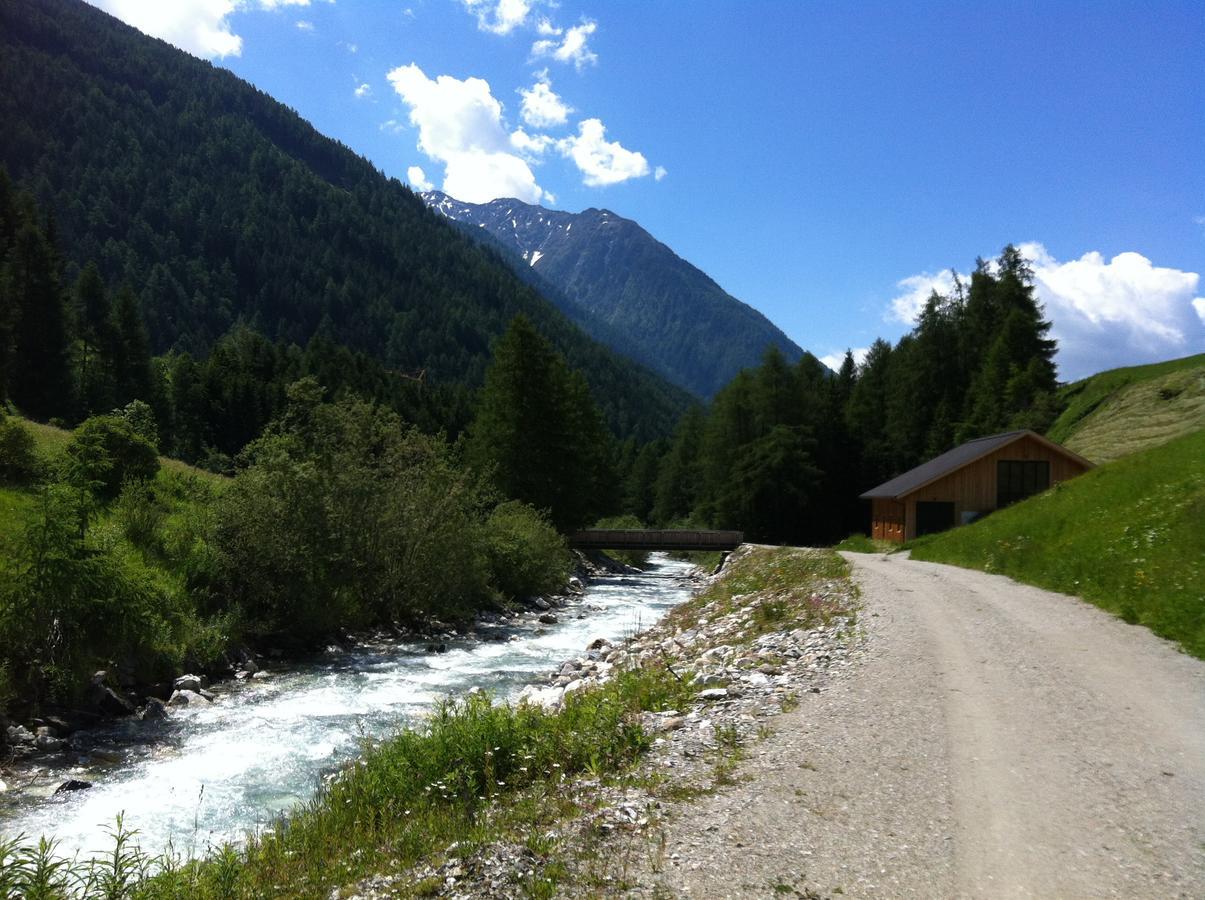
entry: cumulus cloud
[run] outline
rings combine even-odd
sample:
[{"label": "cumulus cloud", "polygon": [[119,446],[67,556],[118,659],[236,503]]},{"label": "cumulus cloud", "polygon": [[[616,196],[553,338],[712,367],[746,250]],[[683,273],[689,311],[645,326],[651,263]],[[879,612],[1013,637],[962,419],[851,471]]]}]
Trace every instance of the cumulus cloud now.
[{"label": "cumulus cloud", "polygon": [[624,148],[619,142],[607,141],[605,137],[605,127],[598,118],[590,118],[579,123],[579,134],[559,140],[556,145],[563,155],[572,160],[583,175],[583,182],[589,186],[600,186],[613,184],[648,175],[650,171],[649,163],[641,153]]},{"label": "cumulus cloud", "polygon": [[536,128],[546,128],[567,123],[568,116],[573,110],[552,89],[546,70],[537,76],[537,80],[530,89],[522,89],[518,91],[522,99],[520,113],[521,117],[526,124]]},{"label": "cumulus cloud", "polygon": [[429,191],[433,189],[433,184],[428,180],[424,171],[420,166],[410,166],[407,170],[407,179],[415,190],[420,191]]},{"label": "cumulus cloud", "polygon": [[664,166],[658,165],[654,171],[654,179],[658,182],[665,178],[668,173]]},{"label": "cumulus cloud", "polygon": [[[1091,251],[1074,260],[1062,262],[1054,258],[1041,243],[1031,242],[1018,245],[1022,255],[1031,262],[1036,292],[1052,325],[1051,336],[1058,341],[1057,363],[1061,380],[1074,380],[1104,369],[1159,361],[1205,351],[1205,298],[1197,296],[1201,279],[1197,273],[1157,266],[1138,252],[1123,252],[1108,260],[1099,252]],[[946,295],[953,289],[953,274],[931,275],[926,273],[905,278],[897,284],[904,291],[891,301],[887,318],[912,325],[933,288]]]},{"label": "cumulus cloud", "polygon": [[530,0],[462,0],[464,8],[475,15],[480,30],[502,35],[508,34],[525,23],[534,3]]},{"label": "cumulus cloud", "polygon": [[547,148],[555,143],[554,139],[547,135],[538,134],[531,135],[521,128],[511,133],[510,138],[510,143],[516,150],[530,158],[534,159],[542,155]]},{"label": "cumulus cloud", "polygon": [[[232,13],[251,8],[274,10],[289,6],[306,7],[312,0],[88,0],[94,5],[148,35],[162,39],[187,52],[203,58],[219,58],[242,55],[242,38],[232,31],[229,18]],[[313,24],[298,22],[296,27],[312,31]]]},{"label": "cumulus cloud", "polygon": [[[911,325],[915,323],[931,294],[935,291],[942,295],[950,295],[955,289],[955,274],[952,270],[935,274],[922,273],[905,278],[899,281],[896,286],[902,292],[891,300],[887,316],[891,320]],[[966,276],[959,276],[964,280]]]},{"label": "cumulus cloud", "polygon": [[295,24],[299,30],[310,33],[314,32],[315,28],[314,24],[307,20],[298,20]]},{"label": "cumulus cloud", "polygon": [[181,49],[200,57],[217,58],[241,55],[243,39],[230,30],[229,15],[242,5],[234,0],[180,0],[168,4],[160,0],[90,0],[95,5],[144,33],[164,40]]},{"label": "cumulus cloud", "polygon": [[1200,274],[1154,265],[1151,260],[1136,252],[1123,252],[1108,260],[1094,250],[1075,260],[1060,263],[1039,243],[1025,243],[1019,248],[1024,256],[1032,261],[1038,297],[1044,302],[1054,338],[1059,341],[1058,361],[1061,379],[1073,380],[1106,368],[1160,361],[1205,350],[1205,298],[1198,296]]},{"label": "cumulus cloud", "polygon": [[409,121],[419,132],[418,149],[445,167],[443,190],[456,198],[469,202],[485,202],[500,197],[513,197],[537,204],[545,193],[536,182],[528,162],[515,152],[515,144],[503,121],[501,104],[493,97],[488,81],[472,77],[462,80],[446,75],[431,79],[415,64],[397,67],[387,74],[389,81],[410,110]]},{"label": "cumulus cloud", "polygon": [[355,88],[354,92],[355,98],[365,98],[371,96],[372,91],[371,86],[367,83],[361,83]]},{"label": "cumulus cloud", "polygon": [[581,24],[565,29],[553,26],[546,18],[537,25],[537,32],[544,37],[533,44],[531,51],[532,56],[536,58],[548,58],[565,63],[572,62],[579,71],[586,65],[596,63],[598,58],[588,45],[588,40],[597,28],[597,23],[591,20],[585,20]]},{"label": "cumulus cloud", "polygon": [[[834,372],[838,372],[843,364],[845,356],[845,351],[835,351],[819,357],[819,360],[827,367]],[[868,347],[851,348],[855,364],[860,366],[864,361],[869,349]]]}]

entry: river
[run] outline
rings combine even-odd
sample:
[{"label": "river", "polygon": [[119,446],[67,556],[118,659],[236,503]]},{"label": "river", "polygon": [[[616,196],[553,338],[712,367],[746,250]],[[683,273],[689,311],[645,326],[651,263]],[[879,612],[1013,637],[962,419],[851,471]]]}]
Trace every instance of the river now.
[{"label": "river", "polygon": [[654,554],[650,570],[640,574],[596,577],[582,597],[556,613],[559,623],[541,626],[530,617],[500,627],[491,640],[463,639],[447,641],[447,653],[427,653],[426,644],[388,640],[345,649],[333,648],[311,660],[255,681],[216,685],[217,700],[210,708],[175,710],[167,723],[124,722],[82,737],[96,746],[75,766],[55,771],[53,784],[68,777],[93,782],[91,789],[48,797],[46,775],[29,786],[12,784],[0,811],[3,836],[54,837],[60,854],[89,853],[111,847],[105,830],[123,812],[125,828],[138,830],[137,844],[155,854],[170,846],[179,854],[198,855],[270,822],[292,806],[312,796],[325,775],[358,754],[363,738],[381,738],[417,721],[440,698],[479,687],[507,699],[600,636],[614,641],[648,627],[691,594],[690,565]]}]

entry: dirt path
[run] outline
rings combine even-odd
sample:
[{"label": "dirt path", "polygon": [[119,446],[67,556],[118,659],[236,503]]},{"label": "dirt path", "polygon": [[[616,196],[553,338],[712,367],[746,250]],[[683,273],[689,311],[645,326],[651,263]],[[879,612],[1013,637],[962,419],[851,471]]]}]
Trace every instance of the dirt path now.
[{"label": "dirt path", "polygon": [[1002,577],[894,557],[848,554],[863,592],[869,652],[857,672],[825,693],[804,695],[800,708],[775,720],[776,734],[751,748],[743,784],[668,810],[662,871],[653,880],[674,895],[721,897],[816,895],[912,897],[1205,897],[1205,666],[1150,634],[1071,598],[1019,585]]}]

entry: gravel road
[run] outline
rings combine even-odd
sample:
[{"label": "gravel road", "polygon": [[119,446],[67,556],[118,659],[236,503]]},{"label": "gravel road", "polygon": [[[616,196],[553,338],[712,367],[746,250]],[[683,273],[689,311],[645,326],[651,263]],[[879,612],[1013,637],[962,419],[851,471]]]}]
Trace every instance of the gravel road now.
[{"label": "gravel road", "polygon": [[821,694],[804,694],[799,708],[775,719],[773,736],[750,747],[742,784],[667,809],[662,869],[653,879],[664,892],[695,897],[796,896],[915,897],[1205,897],[1205,666],[1139,626],[1130,626],[1076,599],[1017,584],[1003,577],[895,557],[846,553],[863,593],[867,651],[853,673]]}]

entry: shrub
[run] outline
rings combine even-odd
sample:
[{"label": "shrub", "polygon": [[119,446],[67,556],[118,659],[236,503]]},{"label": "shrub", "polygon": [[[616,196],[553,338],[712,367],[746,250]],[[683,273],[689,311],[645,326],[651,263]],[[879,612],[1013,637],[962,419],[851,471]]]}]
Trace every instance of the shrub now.
[{"label": "shrub", "polygon": [[34,480],[38,476],[40,468],[34,437],[18,420],[5,416],[0,411],[0,482],[12,484],[28,482]]},{"label": "shrub", "polygon": [[70,465],[75,469],[77,480],[86,482],[101,500],[110,500],[116,497],[127,479],[153,479],[159,470],[159,461],[156,449],[123,418],[109,415],[89,418],[76,429],[67,448]]},{"label": "shrub", "polygon": [[562,586],[569,572],[571,561],[565,541],[546,517],[530,506],[518,501],[509,501],[496,506],[486,521],[484,538],[491,575],[491,583],[507,598],[525,597],[554,591]]},{"label": "shrub", "polygon": [[162,540],[161,529],[167,514],[167,510],[157,496],[153,483],[145,480],[126,480],[114,510],[115,518],[126,538],[141,550],[157,553],[162,552]]}]

